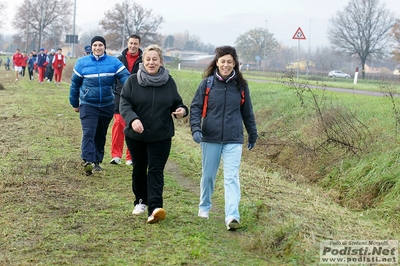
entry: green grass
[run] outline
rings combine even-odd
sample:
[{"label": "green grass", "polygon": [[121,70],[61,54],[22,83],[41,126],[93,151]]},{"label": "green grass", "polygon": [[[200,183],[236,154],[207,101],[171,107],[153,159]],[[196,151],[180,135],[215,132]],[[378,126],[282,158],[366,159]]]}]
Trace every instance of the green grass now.
[{"label": "green grass", "polygon": [[[360,152],[359,157],[345,154],[337,147],[330,152],[341,155],[341,163],[328,161],[325,154],[318,158],[319,165],[308,160],[293,143],[293,135],[300,143],[311,143],[315,138],[313,129],[314,109],[301,106],[293,88],[276,83],[250,82],[252,96],[260,137],[253,151],[244,150],[241,168],[242,197],[240,209],[243,228],[235,232],[227,232],[224,224],[223,175],[219,171],[213,201],[213,207],[209,221],[197,218],[201,161],[199,146],[192,141],[188,120],[177,121],[170,158],[165,173],[164,207],[167,213],[166,219],[155,225],[147,225],[145,216],[135,217],[131,215],[134,200],[131,190],[131,171],[127,165],[108,165],[110,138],[107,143],[104,173],[88,178],[83,172],[80,160],[81,129],[79,118],[68,103],[68,75],[61,86],[25,81],[14,82],[13,73],[0,69],[0,81],[6,89],[0,91],[0,159],[0,198],[2,209],[0,213],[0,264],[9,265],[271,265],[316,265],[319,260],[319,241],[329,239],[398,239],[398,183],[396,179],[399,169],[393,113],[389,99],[317,91],[326,110],[332,104],[351,108],[369,128],[371,132],[367,150]],[[201,72],[171,70],[185,101],[188,106],[201,79]],[[318,171],[323,164],[326,171]]]}]

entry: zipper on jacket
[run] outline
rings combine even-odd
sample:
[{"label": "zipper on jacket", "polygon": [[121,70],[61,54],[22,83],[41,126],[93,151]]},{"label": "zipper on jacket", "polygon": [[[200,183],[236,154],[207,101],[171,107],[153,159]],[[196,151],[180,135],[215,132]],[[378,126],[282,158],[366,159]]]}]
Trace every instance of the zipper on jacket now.
[{"label": "zipper on jacket", "polygon": [[149,136],[151,127],[153,114],[154,110],[155,100],[155,89],[157,88],[153,87],[152,88],[152,101],[150,113],[149,118],[149,128],[147,132],[148,132],[148,136]]},{"label": "zipper on jacket", "polygon": [[98,78],[99,90],[99,107],[101,106],[102,100],[102,92],[101,81],[99,69],[99,60],[96,61],[97,65]]},{"label": "zipper on jacket", "polygon": [[227,92],[227,86],[225,83],[224,94],[224,105],[222,119],[222,126],[221,143],[223,143],[224,136],[225,122],[224,123],[226,110]]}]

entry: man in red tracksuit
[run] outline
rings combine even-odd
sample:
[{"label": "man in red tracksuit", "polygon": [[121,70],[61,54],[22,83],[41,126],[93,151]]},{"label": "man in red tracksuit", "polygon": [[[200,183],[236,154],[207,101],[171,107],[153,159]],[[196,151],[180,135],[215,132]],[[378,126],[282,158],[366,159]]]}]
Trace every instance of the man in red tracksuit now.
[{"label": "man in red tracksuit", "polygon": [[38,72],[38,77],[39,83],[43,83],[43,80],[45,75],[46,65],[48,64],[47,59],[47,55],[48,54],[44,53],[44,48],[41,48],[39,53],[37,56],[36,60],[36,64]]},{"label": "man in red tracksuit", "polygon": [[54,72],[55,84],[60,84],[61,81],[63,68],[66,66],[66,62],[65,57],[66,56],[62,55],[62,49],[60,48],[57,49],[57,54],[54,55],[52,65]]},{"label": "man in red tracksuit", "polygon": [[22,76],[22,67],[24,58],[22,54],[20,53],[20,49],[16,49],[16,53],[13,55],[12,59],[16,73],[16,81],[18,81],[20,73]]},{"label": "man in red tracksuit", "polygon": [[[122,85],[117,80],[114,102],[115,107],[114,114],[114,122],[112,128],[111,153],[112,161],[109,163],[114,164],[120,164],[122,156],[124,145],[125,136],[123,131],[126,125],[125,122],[120,114],[119,110],[120,94],[122,89]],[[128,47],[123,50],[122,54],[118,58],[125,66],[131,74],[138,73],[139,65],[142,61],[142,50],[138,47],[140,47],[141,40],[140,36],[134,34],[129,36],[127,43]],[[128,148],[126,151],[126,165],[132,165],[132,161]]]}]

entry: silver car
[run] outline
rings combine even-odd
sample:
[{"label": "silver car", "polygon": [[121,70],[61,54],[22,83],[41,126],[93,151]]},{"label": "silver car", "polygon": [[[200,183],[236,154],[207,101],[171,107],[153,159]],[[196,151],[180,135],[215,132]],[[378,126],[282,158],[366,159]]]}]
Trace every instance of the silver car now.
[{"label": "silver car", "polygon": [[350,78],[350,75],[339,70],[333,70],[328,73],[328,77],[339,78]]}]

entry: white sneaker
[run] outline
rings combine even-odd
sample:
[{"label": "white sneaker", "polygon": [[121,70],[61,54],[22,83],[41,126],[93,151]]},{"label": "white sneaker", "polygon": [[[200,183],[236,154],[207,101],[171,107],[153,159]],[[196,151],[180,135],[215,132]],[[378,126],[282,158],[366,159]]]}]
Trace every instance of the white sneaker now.
[{"label": "white sneaker", "polygon": [[205,219],[209,219],[209,211],[201,210],[201,208],[198,212],[198,216]]},{"label": "white sneaker", "polygon": [[126,163],[126,165],[130,165],[129,166],[133,164],[132,160],[127,160]]},{"label": "white sneaker", "polygon": [[235,231],[236,229],[240,228],[240,223],[235,219],[231,219],[226,223],[227,229],[227,230],[231,231]]},{"label": "white sneaker", "polygon": [[110,164],[121,164],[121,158],[117,157],[114,157],[110,162]]},{"label": "white sneaker", "polygon": [[132,212],[133,215],[140,215],[145,212],[145,210],[147,206],[144,204],[142,204],[142,200],[140,199],[138,204],[136,204]]}]

